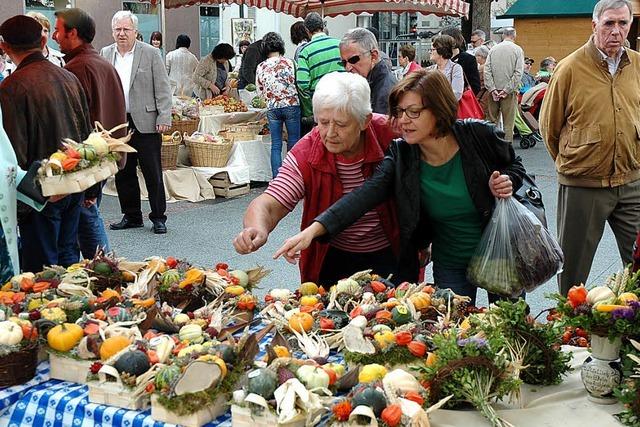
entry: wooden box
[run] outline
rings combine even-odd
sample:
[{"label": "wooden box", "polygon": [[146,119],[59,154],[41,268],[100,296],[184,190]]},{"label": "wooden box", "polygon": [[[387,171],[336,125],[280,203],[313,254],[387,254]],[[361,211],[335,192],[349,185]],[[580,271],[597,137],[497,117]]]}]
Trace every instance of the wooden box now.
[{"label": "wooden box", "polygon": [[276,415],[270,412],[265,411],[264,413],[259,415],[253,414],[249,408],[240,407],[236,405],[231,405],[232,421],[232,427],[305,427],[306,421],[306,417],[301,414],[291,421],[287,423],[278,423]]},{"label": "wooden box", "polygon": [[222,172],[215,175],[208,180],[213,187],[215,195],[220,197],[229,198],[241,196],[249,193],[250,189],[250,184],[236,184],[232,183],[229,179],[228,173]]},{"label": "wooden box", "polygon": [[151,399],[151,416],[154,420],[174,424],[178,424],[185,427],[200,427],[216,419],[227,411],[227,405],[228,395],[223,393],[217,399],[212,405],[204,407],[198,412],[188,415],[178,415],[168,410],[158,403],[158,397],[154,394]]},{"label": "wooden box", "polygon": [[79,360],[68,357],[61,356],[54,353],[49,353],[49,357],[50,369],[49,373],[51,379],[55,379],[82,384],[87,383],[86,378],[89,373],[89,369],[94,361],[87,360]]},{"label": "wooden box", "polygon": [[[145,393],[140,393],[136,394],[134,388],[128,387],[122,383],[118,372],[113,366],[105,365],[98,371],[99,381],[91,381],[87,382],[88,390],[88,398],[90,402],[123,408],[133,410],[144,410],[149,407],[150,403],[149,395]],[[115,379],[115,381],[108,381],[109,378]]]}]

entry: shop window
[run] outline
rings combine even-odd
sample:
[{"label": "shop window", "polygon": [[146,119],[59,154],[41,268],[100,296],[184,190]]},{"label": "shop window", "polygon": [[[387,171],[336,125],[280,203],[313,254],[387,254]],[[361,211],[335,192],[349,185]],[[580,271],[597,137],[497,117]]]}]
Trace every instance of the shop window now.
[{"label": "shop window", "polygon": [[220,38],[220,6],[202,6],[200,9],[200,56],[203,57],[210,53],[219,42]]},{"label": "shop window", "polygon": [[[149,43],[151,34],[155,31],[160,31],[159,12],[159,6],[147,1],[143,2],[139,1],[123,1],[123,9],[131,12],[137,16],[138,20],[138,31],[142,35],[144,42]],[[163,33],[163,48],[165,42]]]}]

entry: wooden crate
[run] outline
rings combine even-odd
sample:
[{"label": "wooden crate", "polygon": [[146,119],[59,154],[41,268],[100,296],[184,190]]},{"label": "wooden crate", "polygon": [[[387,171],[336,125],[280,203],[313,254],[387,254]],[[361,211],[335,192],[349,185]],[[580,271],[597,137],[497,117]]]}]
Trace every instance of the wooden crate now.
[{"label": "wooden crate", "polygon": [[86,378],[93,361],[78,360],[68,357],[61,356],[54,353],[49,353],[50,371],[49,370],[50,378],[82,384],[87,383]]},{"label": "wooden crate", "polygon": [[301,414],[288,423],[278,423],[276,415],[269,412],[260,415],[252,414],[250,409],[235,405],[231,405],[232,421],[232,427],[305,427],[306,421],[306,417]]},{"label": "wooden crate", "polygon": [[[136,396],[134,389],[126,386],[121,382],[119,373],[112,366],[104,365],[99,372],[99,381],[87,381],[88,391],[88,400],[93,403],[101,404],[133,410],[144,410],[148,408],[150,404],[150,400],[148,394],[140,394]],[[108,381],[109,376],[116,381]]]},{"label": "wooden crate", "polygon": [[220,197],[229,198],[241,196],[249,193],[250,189],[250,184],[236,184],[232,183],[229,179],[228,173],[222,172],[215,175],[208,180],[213,187],[215,195]]},{"label": "wooden crate", "polygon": [[185,427],[200,427],[216,419],[227,411],[227,402],[229,395],[222,393],[212,405],[203,408],[197,412],[189,415],[178,415],[168,410],[158,403],[158,397],[154,394],[151,399],[151,416],[154,420],[174,424],[178,424]]}]

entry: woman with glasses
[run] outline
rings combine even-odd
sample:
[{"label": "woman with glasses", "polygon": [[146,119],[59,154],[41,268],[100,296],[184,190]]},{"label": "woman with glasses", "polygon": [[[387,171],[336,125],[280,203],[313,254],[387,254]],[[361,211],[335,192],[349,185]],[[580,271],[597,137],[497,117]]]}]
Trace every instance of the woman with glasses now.
[{"label": "woman with glasses", "polygon": [[495,198],[507,198],[521,186],[524,169],[510,144],[503,139],[503,133],[489,123],[473,120],[456,121],[457,101],[446,77],[441,72],[420,70],[409,75],[395,86],[390,95],[391,120],[402,133],[402,139],[393,141],[385,157],[373,177],[318,216],[306,229],[286,241],[274,257],[284,256],[289,262],[295,262],[299,251],[316,242],[321,242],[338,234],[371,208],[391,199],[395,200],[400,232],[400,244],[405,257],[400,259],[399,269],[419,271],[418,250],[432,244],[432,256],[435,284],[442,288],[450,288],[458,294],[469,296],[475,303],[476,287],[466,279],[466,269],[494,209]]},{"label": "woman with glasses", "polygon": [[453,54],[453,50],[455,46],[455,41],[451,36],[445,35],[437,35],[432,40],[432,46],[430,52],[430,58],[434,65],[426,68],[429,70],[439,70],[448,80],[453,90],[454,96],[458,102],[463,95],[465,83],[464,78],[464,73],[462,67],[451,60]]},{"label": "woman with glasses", "polygon": [[193,75],[194,89],[195,95],[201,99],[211,98],[221,94],[225,94],[228,89],[227,82],[228,73],[231,68],[229,61],[235,57],[235,52],[232,46],[226,43],[219,43],[210,54],[202,58],[197,66]]}]

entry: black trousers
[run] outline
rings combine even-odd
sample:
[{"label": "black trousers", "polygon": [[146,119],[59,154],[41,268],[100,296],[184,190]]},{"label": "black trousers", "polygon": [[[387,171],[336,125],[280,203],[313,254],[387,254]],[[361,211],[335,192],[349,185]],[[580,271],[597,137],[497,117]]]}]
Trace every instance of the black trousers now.
[{"label": "black trousers", "polygon": [[137,167],[139,163],[146,184],[151,212],[148,217],[153,221],[165,222],[166,201],[161,162],[161,135],[157,133],[143,134],[138,132],[132,119],[128,116],[130,127],[134,132],[129,143],[138,153],[128,153],[125,167],[116,174],[115,181],[122,213],[131,221],[142,222],[142,216],[139,184],[137,174]]},{"label": "black trousers", "polygon": [[338,280],[346,278],[357,272],[373,268],[372,272],[386,278],[390,274],[397,275],[397,262],[391,247],[373,252],[363,253],[357,253],[344,251],[331,246],[323,262],[323,266],[319,275],[318,285],[324,285],[326,289],[336,284]]}]

